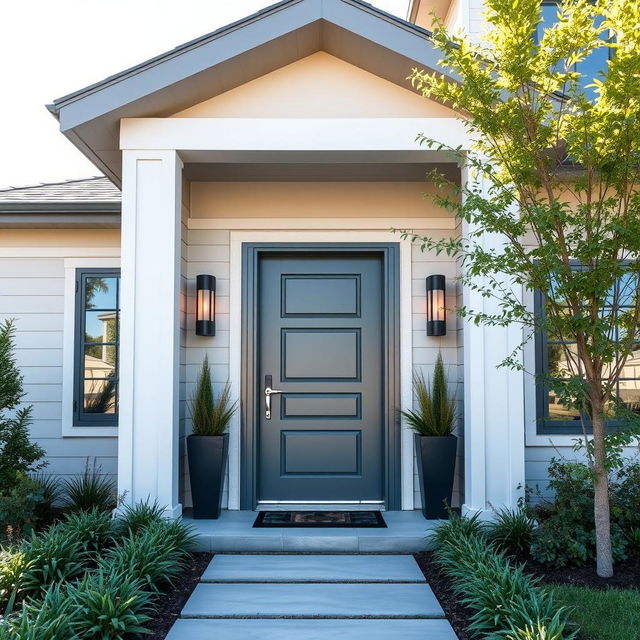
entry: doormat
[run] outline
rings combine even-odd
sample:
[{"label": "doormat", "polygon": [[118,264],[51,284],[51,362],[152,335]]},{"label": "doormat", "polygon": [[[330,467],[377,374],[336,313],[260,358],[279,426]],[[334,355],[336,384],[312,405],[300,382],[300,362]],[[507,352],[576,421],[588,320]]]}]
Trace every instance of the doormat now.
[{"label": "doormat", "polygon": [[386,528],[387,526],[380,511],[260,511],[254,523],[253,528],[268,527],[294,527],[303,528],[308,527],[353,528]]}]

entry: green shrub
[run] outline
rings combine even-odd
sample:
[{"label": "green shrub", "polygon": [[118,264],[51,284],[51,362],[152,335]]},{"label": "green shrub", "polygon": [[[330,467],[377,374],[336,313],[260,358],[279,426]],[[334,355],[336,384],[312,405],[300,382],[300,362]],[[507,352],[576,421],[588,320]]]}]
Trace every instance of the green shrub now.
[{"label": "green shrub", "polygon": [[0,640],[77,640],[77,636],[71,626],[72,620],[75,613],[73,603],[67,598],[65,589],[58,585],[54,585],[47,590],[42,600],[26,600],[19,615],[13,616],[5,621],[4,627],[0,626]]},{"label": "green shrub", "polygon": [[113,537],[113,520],[109,512],[99,510],[95,507],[89,511],[73,512],[65,515],[64,520],[57,525],[62,529],[67,532],[68,536],[80,542],[84,550],[94,553],[99,551],[111,542]]},{"label": "green shrub", "polygon": [[451,580],[455,592],[472,611],[470,629],[474,633],[493,638],[525,640],[528,633],[537,632],[536,640],[543,638],[555,640],[574,638],[576,634],[568,629],[564,609],[556,607],[552,597],[538,586],[538,580],[524,573],[523,567],[514,565],[510,562],[503,551],[498,551],[478,529],[477,519],[454,518],[450,521],[441,525],[436,535],[435,560]]},{"label": "green shrub", "polygon": [[0,540],[15,541],[26,535],[30,534],[35,528],[39,519],[45,501],[43,489],[36,481],[24,474],[18,474],[13,485],[7,491],[0,494]]},{"label": "green shrub", "polygon": [[82,639],[119,640],[130,637],[130,634],[138,634],[145,633],[144,623],[150,619],[148,615],[152,604],[152,595],[144,589],[143,581],[132,577],[131,573],[118,573],[108,569],[101,569],[87,573],[83,579],[68,587],[67,597],[75,611],[72,622],[73,631]]},{"label": "green shrub", "polygon": [[31,539],[21,544],[21,549],[29,562],[28,568],[24,571],[20,583],[20,591],[26,595],[35,595],[45,592],[50,585],[68,581],[82,574],[90,558],[81,540],[74,536],[61,524],[56,524],[40,535],[33,534]]},{"label": "green shrub", "polygon": [[99,560],[99,568],[129,575],[133,578],[142,580],[146,588],[153,592],[158,591],[159,587],[167,583],[171,584],[183,569],[186,561],[190,536],[188,528],[177,521],[169,522],[151,523],[138,534],[130,533],[122,541]]},{"label": "green shrub", "polygon": [[501,549],[517,553],[524,553],[528,552],[533,538],[535,527],[535,523],[522,508],[513,510],[504,508],[496,510],[495,515],[495,519],[486,526],[487,537]]},{"label": "green shrub", "polygon": [[4,611],[5,615],[13,611],[17,597],[21,590],[22,586],[23,577],[25,573],[32,565],[33,561],[24,551],[15,548],[13,549],[3,549],[0,553],[0,612]]},{"label": "green shrub", "polygon": [[23,379],[17,367],[14,352],[14,344],[15,328],[12,320],[7,320],[0,324],[0,487],[0,491],[5,495],[20,482],[21,477],[32,471],[42,468],[47,463],[40,461],[46,452],[29,438],[29,427],[31,420],[31,407],[17,409],[24,395],[22,384]]},{"label": "green shrub", "polygon": [[119,535],[125,535],[130,532],[135,534],[152,524],[159,523],[163,521],[164,508],[159,505],[157,501],[152,503],[146,502],[141,502],[133,506],[125,505],[116,520],[114,526]]},{"label": "green shrub", "polygon": [[[595,525],[593,504],[594,494],[590,472],[585,464],[553,459],[548,468],[549,487],[554,497],[550,500],[543,500],[532,509],[539,524],[534,533],[530,554],[540,563],[559,566],[587,564],[595,559]],[[620,472],[621,482],[611,482],[611,528],[613,559],[619,561],[627,557],[626,548],[628,543],[624,528],[639,519],[637,503],[632,502],[640,490],[632,485],[640,473],[630,468]]]},{"label": "green shrub", "polygon": [[39,485],[42,490],[44,502],[41,509],[43,517],[48,515],[62,504],[64,494],[62,485],[60,480],[57,476],[41,472],[31,476],[34,481]]},{"label": "green shrub", "polygon": [[628,550],[630,554],[636,557],[640,557],[640,528],[631,528],[627,533]]},{"label": "green shrub", "polygon": [[99,473],[99,469],[95,465],[91,469],[87,463],[84,472],[64,481],[64,485],[66,496],[66,504],[73,510],[90,510],[94,508],[104,511],[110,511],[116,507],[116,485],[112,479]]},{"label": "green shrub", "polygon": [[418,405],[416,410],[400,411],[409,427],[422,436],[446,436],[451,435],[455,427],[456,410],[455,412],[456,399],[454,394],[450,394],[448,390],[448,382],[441,354],[439,353],[435,364],[433,380],[430,389],[422,374],[415,372],[413,378],[413,389]]}]

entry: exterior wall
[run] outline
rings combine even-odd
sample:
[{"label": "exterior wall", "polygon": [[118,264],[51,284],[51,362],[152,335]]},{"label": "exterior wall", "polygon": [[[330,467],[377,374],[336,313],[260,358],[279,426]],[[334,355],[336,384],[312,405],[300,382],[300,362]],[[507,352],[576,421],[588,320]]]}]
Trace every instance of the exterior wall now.
[{"label": "exterior wall", "polygon": [[[200,224],[207,220],[214,221],[218,218],[233,222],[242,218],[247,222],[262,215],[262,223],[268,223],[274,213],[278,215],[278,224],[290,217],[294,229],[294,218],[301,215],[301,205],[305,216],[326,218],[327,229],[331,229],[331,220],[344,205],[345,191],[335,187],[346,184],[350,199],[348,213],[356,228],[369,229],[371,216],[367,217],[374,198],[377,202],[378,215],[388,212],[382,224],[387,230],[395,226],[393,222],[406,217],[430,219],[429,229],[415,229],[418,234],[440,237],[456,233],[449,218],[440,211],[435,211],[429,201],[421,198],[420,194],[428,189],[424,183],[265,183],[233,183],[235,188],[229,189],[229,183],[191,183],[191,222]],[[194,295],[189,295],[187,315],[185,395],[190,396],[193,391],[202,359],[207,353],[212,367],[214,385],[218,391],[230,375],[229,325],[230,245],[232,229],[200,229],[190,228],[187,233],[187,261],[185,266],[188,290],[193,291],[198,273],[209,273],[217,277],[216,317],[216,336],[210,339],[194,335]],[[441,348],[453,388],[461,392],[457,321],[454,314],[448,314],[448,336],[441,338],[427,338],[425,322],[425,277],[433,273],[444,273],[448,281],[447,306],[456,306],[457,293],[455,283],[456,263],[444,255],[438,256],[421,252],[417,246],[411,249],[412,365],[430,377],[438,352]],[[417,477],[414,470],[415,506],[420,507]],[[460,485],[456,486],[456,505],[459,500]],[[185,430],[190,431],[188,415]],[[224,505],[229,494],[225,489]]]},{"label": "exterior wall", "polygon": [[441,117],[451,117],[453,111],[437,103],[423,98],[413,91],[408,80],[405,88],[400,87],[324,52],[319,52],[286,66],[178,113],[173,117],[196,118],[324,118]]},{"label": "exterior wall", "polygon": [[71,262],[93,266],[95,261],[119,256],[119,230],[71,230],[53,229],[11,230],[3,229],[0,238],[0,320],[14,318],[16,323],[16,351],[17,363],[24,377],[25,403],[33,405],[32,438],[45,449],[48,463],[45,473],[66,477],[82,472],[87,464],[99,467],[102,472],[114,476],[117,472],[117,437],[63,436],[73,427],[65,422],[70,411],[67,401],[63,396],[63,369],[66,314],[69,308],[68,295],[65,290],[65,274]]}]

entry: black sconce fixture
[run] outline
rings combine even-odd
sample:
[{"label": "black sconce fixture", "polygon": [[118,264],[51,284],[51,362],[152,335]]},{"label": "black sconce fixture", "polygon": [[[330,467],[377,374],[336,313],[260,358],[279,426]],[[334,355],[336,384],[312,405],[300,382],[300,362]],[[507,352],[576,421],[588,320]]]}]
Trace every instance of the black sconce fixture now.
[{"label": "black sconce fixture", "polygon": [[216,286],[216,277],[206,274],[197,275],[196,282],[196,335],[205,336],[215,336],[215,308]]},{"label": "black sconce fixture", "polygon": [[445,290],[445,275],[432,275],[426,278],[427,321],[427,336],[446,336]]}]

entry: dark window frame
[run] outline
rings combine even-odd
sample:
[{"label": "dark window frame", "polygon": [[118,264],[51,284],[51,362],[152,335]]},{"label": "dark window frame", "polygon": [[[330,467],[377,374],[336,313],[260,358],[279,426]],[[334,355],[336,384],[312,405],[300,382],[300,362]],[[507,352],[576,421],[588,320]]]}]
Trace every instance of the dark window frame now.
[{"label": "dark window frame", "polygon": [[[119,394],[119,357],[120,334],[119,320],[121,312],[120,307],[121,273],[120,268],[103,268],[76,268],[75,273],[74,328],[74,361],[73,384],[73,427],[117,427],[119,418],[118,406]],[[116,331],[114,344],[115,350],[116,394],[116,412],[109,414],[88,413],[83,410],[84,404],[84,386],[85,382],[84,369],[86,315],[84,296],[86,279],[97,276],[108,278],[117,278],[116,303]]]},{"label": "dark window frame", "polygon": [[[549,388],[549,382],[536,380],[536,434],[541,435],[581,435],[585,432],[592,435],[592,426],[589,418],[583,415],[582,419],[570,420],[554,420],[549,418],[548,396]],[[555,340],[549,340],[546,331],[537,331],[535,337],[535,374],[547,376],[548,372],[548,344],[558,344],[562,342]],[[544,294],[536,289],[534,296],[534,314],[538,317],[542,317],[544,313]],[[606,424],[608,429],[614,431],[626,427],[621,421],[610,421]],[[632,378],[621,378],[618,383],[623,380],[632,380]]]}]

